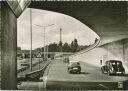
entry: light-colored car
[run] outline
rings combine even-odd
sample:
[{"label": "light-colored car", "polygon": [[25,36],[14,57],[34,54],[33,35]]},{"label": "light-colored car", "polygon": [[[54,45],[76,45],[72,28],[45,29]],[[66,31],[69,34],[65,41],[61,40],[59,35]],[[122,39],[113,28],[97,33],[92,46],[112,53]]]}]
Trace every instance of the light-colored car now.
[{"label": "light-colored car", "polygon": [[30,66],[29,63],[30,62],[22,61],[20,62],[21,66]]}]

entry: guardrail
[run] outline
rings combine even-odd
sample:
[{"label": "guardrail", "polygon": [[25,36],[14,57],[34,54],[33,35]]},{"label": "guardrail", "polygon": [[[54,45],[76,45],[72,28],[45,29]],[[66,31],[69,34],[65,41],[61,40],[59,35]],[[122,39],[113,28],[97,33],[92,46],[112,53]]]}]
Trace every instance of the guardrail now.
[{"label": "guardrail", "polygon": [[82,54],[91,50],[95,48],[100,44],[101,40],[99,38],[98,41],[92,45],[85,49],[75,53],[74,54],[69,57],[71,57],[81,54]]},{"label": "guardrail", "polygon": [[[30,68],[30,66],[26,66],[22,68],[17,71],[17,73],[23,72],[24,71]],[[44,62],[42,61],[38,62],[37,62],[33,64],[32,63],[32,67],[33,67],[39,64],[40,63]]]},{"label": "guardrail", "polygon": [[29,73],[25,74],[25,76],[24,77],[20,77],[19,76],[18,81],[20,81],[33,80],[35,80],[33,81],[39,80],[40,77],[43,76],[45,70],[50,63],[52,61],[48,61],[40,70],[33,71]]}]

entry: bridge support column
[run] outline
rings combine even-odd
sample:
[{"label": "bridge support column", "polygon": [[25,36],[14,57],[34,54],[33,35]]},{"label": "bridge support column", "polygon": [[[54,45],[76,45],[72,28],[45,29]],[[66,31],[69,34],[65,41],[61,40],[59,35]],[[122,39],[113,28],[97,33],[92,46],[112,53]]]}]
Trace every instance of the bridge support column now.
[{"label": "bridge support column", "polygon": [[17,58],[16,56],[17,44],[17,21],[16,17],[12,11],[7,3],[8,2],[2,2],[1,0],[0,5],[0,60],[1,74],[0,72],[1,76],[0,75],[1,82],[0,80],[1,85],[1,89],[8,90],[8,89],[11,90],[17,89],[17,61],[16,62]]},{"label": "bridge support column", "polygon": [[123,42],[123,60],[126,62],[128,62],[128,39],[125,39]]}]

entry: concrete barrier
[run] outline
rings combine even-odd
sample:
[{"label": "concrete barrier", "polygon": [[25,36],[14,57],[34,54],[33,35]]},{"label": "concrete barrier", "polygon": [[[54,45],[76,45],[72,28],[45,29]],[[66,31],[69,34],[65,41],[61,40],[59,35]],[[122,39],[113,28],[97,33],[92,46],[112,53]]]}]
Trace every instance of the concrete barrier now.
[{"label": "concrete barrier", "polygon": [[38,80],[39,82],[39,78],[42,76],[43,76],[45,70],[50,63],[52,61],[48,61],[44,66],[43,68],[42,66],[42,69],[30,72],[30,73],[25,74],[25,76],[24,77],[20,77],[19,76],[18,81],[20,81],[32,80],[37,81]]},{"label": "concrete barrier", "polygon": [[[18,70],[17,73],[23,72],[24,71],[30,68],[30,66],[25,66],[27,67],[24,67]],[[32,67],[33,67],[39,64],[40,63],[44,62],[42,61],[38,62],[37,62],[33,64],[32,63]]]}]

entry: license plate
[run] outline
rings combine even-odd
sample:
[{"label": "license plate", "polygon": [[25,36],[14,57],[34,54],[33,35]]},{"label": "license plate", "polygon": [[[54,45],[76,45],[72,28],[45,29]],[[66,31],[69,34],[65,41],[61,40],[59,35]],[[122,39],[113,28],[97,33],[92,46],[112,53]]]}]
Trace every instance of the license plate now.
[{"label": "license plate", "polygon": [[122,72],[118,72],[116,73],[120,73]]},{"label": "license plate", "polygon": [[75,69],[79,69],[77,68],[72,68]]}]

